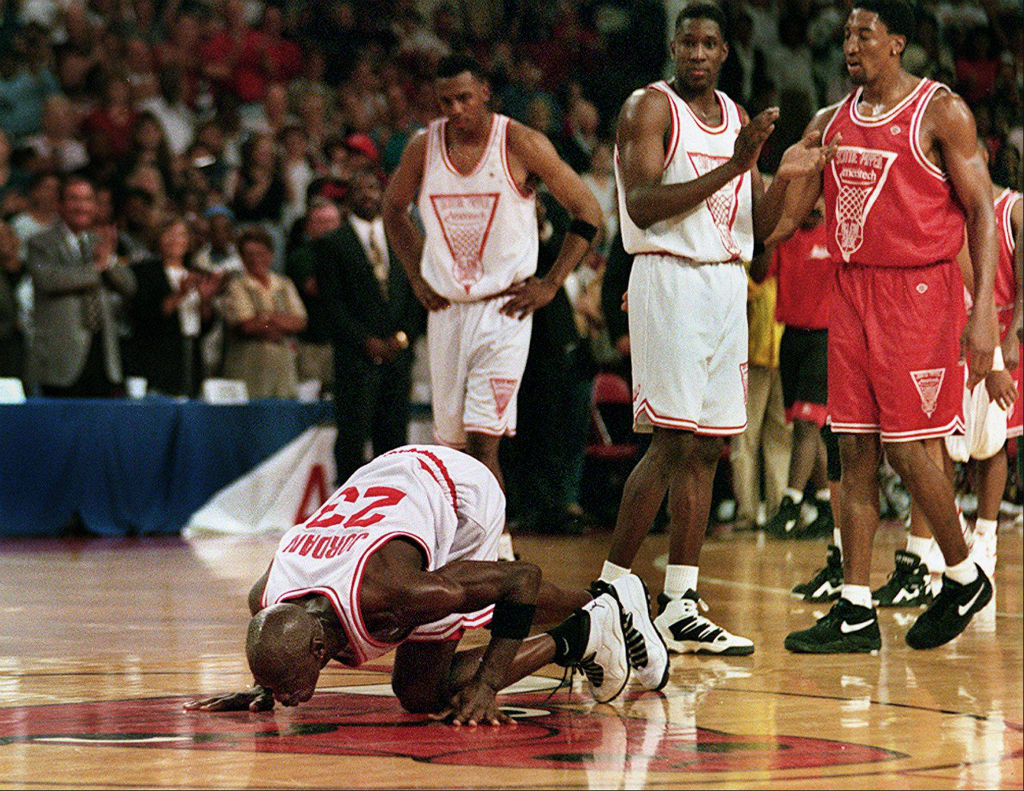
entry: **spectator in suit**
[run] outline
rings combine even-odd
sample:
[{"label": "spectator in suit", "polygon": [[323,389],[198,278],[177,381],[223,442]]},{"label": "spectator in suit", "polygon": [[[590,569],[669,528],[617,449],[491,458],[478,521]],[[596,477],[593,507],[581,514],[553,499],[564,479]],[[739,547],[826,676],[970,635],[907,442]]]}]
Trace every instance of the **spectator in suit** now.
[{"label": "spectator in suit", "polygon": [[299,335],[298,364],[299,381],[315,379],[321,383],[322,390],[333,391],[334,375],[333,349],[331,343],[331,323],[329,306],[322,297],[316,277],[316,241],[322,237],[337,230],[342,224],[341,212],[337,204],[325,198],[315,198],[304,222],[304,230],[300,242],[287,258],[285,273],[295,284],[307,311],[308,321],[306,329]]},{"label": "spectator in suit", "polygon": [[113,292],[129,297],[133,296],[136,285],[133,273],[115,254],[116,230],[112,227],[94,228],[96,201],[92,182],[80,176],[71,176],[62,184],[60,209],[61,219],[54,227],[31,238],[28,243],[26,264],[34,287],[34,329],[31,342],[31,365],[44,395],[59,397],[108,397],[117,394],[122,381],[122,367],[112,303]]},{"label": "spectator in suit", "polygon": [[274,248],[272,236],[263,228],[254,225],[239,235],[238,248],[246,272],[231,279],[227,285],[223,310],[229,331],[224,367],[226,377],[245,381],[251,398],[295,398],[297,393],[297,370],[296,361],[297,335],[306,327],[307,315],[296,288],[290,279],[271,270]]},{"label": "spectator in suit", "polygon": [[335,231],[316,241],[318,287],[330,317],[336,375],[334,400],[338,435],[334,450],[337,466],[336,481],[343,481],[365,462],[364,453],[365,440],[371,439],[374,456],[406,443],[413,357],[412,343],[425,324],[425,313],[412,290],[397,257],[387,246],[381,214],[382,191],[379,177],[371,170],[362,170],[352,177],[349,197],[350,217]]},{"label": "spectator in suit", "polygon": [[0,377],[11,377],[22,378],[24,373],[24,336],[20,324],[15,290],[22,272],[22,265],[18,250],[18,238],[8,224],[0,220]]},{"label": "spectator in suit", "polygon": [[157,256],[141,262],[133,268],[137,282],[137,291],[127,308],[131,328],[132,358],[128,366],[130,373],[147,378],[149,390],[169,395],[195,397],[203,371],[200,350],[200,339],[213,317],[212,300],[219,288],[222,275],[203,272],[192,267],[188,226],[181,216],[171,215],[160,224],[156,236]]}]

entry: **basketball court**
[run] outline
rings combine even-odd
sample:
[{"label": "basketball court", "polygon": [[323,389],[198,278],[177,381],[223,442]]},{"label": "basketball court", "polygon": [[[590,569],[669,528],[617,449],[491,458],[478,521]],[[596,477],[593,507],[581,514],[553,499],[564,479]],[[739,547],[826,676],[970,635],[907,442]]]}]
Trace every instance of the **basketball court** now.
[{"label": "basketball court", "polygon": [[[955,642],[930,652],[912,652],[901,638],[919,610],[879,610],[884,648],[876,655],[795,656],[781,647],[786,632],[808,626],[828,608],[792,599],[788,590],[824,564],[824,542],[767,541],[751,533],[715,536],[704,545],[700,589],[716,622],[756,642],[751,657],[677,656],[664,694],[645,692],[632,684],[613,704],[594,704],[576,677],[573,688],[555,691],[560,673],[531,677],[502,698],[517,727],[456,729],[402,712],[389,690],[389,655],[356,671],[329,664],[310,703],[260,714],[184,712],[181,702],[250,685],[243,652],[247,589],[266,567],[275,543],[273,537],[181,539],[9,540],[0,543],[0,788],[396,788],[439,789],[536,788],[1022,788],[1022,652],[1021,531],[1005,522],[1001,525],[995,600]],[[585,586],[597,573],[610,541],[610,532],[583,537],[517,537],[517,550],[558,582]],[[874,586],[882,583],[905,536],[902,527],[887,521],[876,542]],[[636,567],[659,591],[668,537],[654,534],[646,541]]]}]

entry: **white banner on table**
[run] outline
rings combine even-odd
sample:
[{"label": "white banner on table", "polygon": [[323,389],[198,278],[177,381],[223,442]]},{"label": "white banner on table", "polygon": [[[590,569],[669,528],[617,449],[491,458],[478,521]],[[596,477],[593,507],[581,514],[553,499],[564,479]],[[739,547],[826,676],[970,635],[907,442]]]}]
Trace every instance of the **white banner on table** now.
[{"label": "white banner on table", "polygon": [[217,492],[206,504],[193,514],[183,532],[185,539],[211,533],[226,534],[250,534],[286,530],[309,517],[333,492],[335,465],[333,451],[336,429],[332,427],[311,427],[248,473]]}]

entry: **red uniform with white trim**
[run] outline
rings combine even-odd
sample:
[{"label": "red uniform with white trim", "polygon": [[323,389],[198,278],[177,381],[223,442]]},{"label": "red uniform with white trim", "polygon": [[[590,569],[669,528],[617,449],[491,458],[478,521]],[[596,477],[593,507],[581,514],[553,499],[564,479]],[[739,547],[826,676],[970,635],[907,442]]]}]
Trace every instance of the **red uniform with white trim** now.
[{"label": "red uniform with white trim", "polygon": [[[1000,343],[1004,341],[1009,332],[1015,299],[1018,298],[1014,264],[1016,241],[1012,226],[1011,215],[1014,205],[1024,197],[1021,193],[1006,188],[995,200],[995,210],[999,243],[999,259],[996,272],[994,294],[1000,333]],[[1020,437],[1024,432],[1024,393],[1021,386],[1024,381],[1024,364],[1019,364],[1012,373],[1017,390],[1018,398],[1007,416],[1007,437]]]},{"label": "red uniform with white trim", "polygon": [[829,412],[833,430],[843,433],[879,433],[883,441],[907,441],[946,436],[962,429],[962,393],[964,373],[959,357],[959,341],[964,319],[962,279],[955,260],[963,239],[964,215],[946,175],[926,158],[919,141],[921,120],[932,97],[947,86],[924,78],[898,105],[879,117],[864,116],[857,110],[863,89],[859,88],[842,101],[822,135],[826,145],[841,133],[843,142],[824,173],[824,192],[829,250],[838,265],[830,310],[829,339]]},{"label": "red uniform with white trim", "polygon": [[[294,526],[281,538],[271,566],[261,604],[265,607],[315,593],[325,595],[330,601],[349,640],[346,652],[334,658],[349,666],[357,666],[392,650],[396,644],[381,643],[370,636],[363,622],[359,605],[359,588],[365,564],[372,553],[391,540],[404,539],[416,544],[424,556],[424,568],[431,571],[458,560],[495,561],[505,515],[505,498],[494,476],[483,464],[464,453],[444,447],[408,445],[383,454],[355,472],[307,522]],[[415,629],[407,639],[414,641],[440,641],[460,638],[464,629],[484,626],[490,622],[493,605],[472,613],[456,614]]]},{"label": "red uniform with white trim", "polygon": [[520,320],[498,312],[506,299],[495,297],[506,288],[535,274],[539,244],[535,193],[522,193],[509,172],[507,144],[509,117],[494,113],[488,139],[480,160],[469,174],[460,173],[449,157],[445,140],[446,119],[434,119],[428,127],[422,182],[417,204],[425,235],[420,272],[433,290],[451,301],[450,308],[429,312],[427,338],[435,438],[446,445],[464,447],[466,430],[498,436],[515,433],[517,396],[529,349],[532,315]]},{"label": "red uniform with white trim", "polygon": [[[746,293],[747,281],[743,261],[750,261],[753,247],[751,180],[749,172],[737,177],[690,211],[640,229],[629,217],[617,153],[615,167],[618,188],[623,247],[635,256],[628,285],[634,422],[636,432],[651,432],[654,426],[692,431],[702,435],[722,436],[742,433],[746,427],[747,353]],[[672,122],[661,181],[662,185],[692,181],[730,160],[742,122],[739,108],[726,94],[716,91],[722,121],[713,128],[704,123],[666,81],[660,81],[641,89],[666,96]]]}]

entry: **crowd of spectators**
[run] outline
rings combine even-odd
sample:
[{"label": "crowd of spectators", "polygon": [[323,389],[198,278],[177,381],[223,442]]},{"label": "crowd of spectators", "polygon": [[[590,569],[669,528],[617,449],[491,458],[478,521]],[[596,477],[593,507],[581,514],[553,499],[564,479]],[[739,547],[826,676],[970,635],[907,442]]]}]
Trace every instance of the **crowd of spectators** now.
[{"label": "crowd of spectators", "polygon": [[[60,220],[60,179],[84,174],[96,189],[96,225],[117,227],[117,256],[142,276],[161,262],[176,272],[168,295],[150,286],[113,300],[125,373],[146,376],[154,388],[194,396],[201,378],[232,373],[246,377],[255,393],[294,393],[295,374],[272,385],[259,381],[266,366],[239,364],[239,344],[252,346],[255,330],[243,328],[246,277],[273,280],[293,315],[317,313],[316,295],[287,279],[284,266],[292,251],[308,242],[306,212],[326,199],[344,212],[352,174],[369,167],[386,179],[412,133],[437,114],[431,87],[432,70],[440,56],[467,50],[487,66],[495,109],[547,133],[565,159],[586,178],[606,213],[606,237],[593,267],[600,274],[604,257],[615,255],[617,228],[611,153],[617,111],[632,89],[667,75],[671,24],[683,0],[359,0],[10,0],[0,3],[0,376],[21,376],[29,393],[38,393],[28,342],[37,328],[27,240]],[[769,174],[817,109],[838,100],[850,89],[840,47],[848,3],[826,0],[726,0],[730,53],[719,86],[753,113],[773,104],[783,108],[777,128],[763,151],[761,168]],[[916,37],[903,58],[908,71],[948,83],[969,102],[987,146],[994,182],[1019,188],[1021,177],[1024,26],[1017,0],[924,0]],[[628,344],[591,317],[585,334],[599,366],[625,369]],[[154,328],[160,323],[188,343],[172,352],[184,375],[161,378],[155,355],[170,353]],[[270,333],[295,343],[315,329],[295,319]],[[625,329],[620,317],[606,316],[608,327]],[[240,236],[250,245],[249,262],[237,242]]]}]

